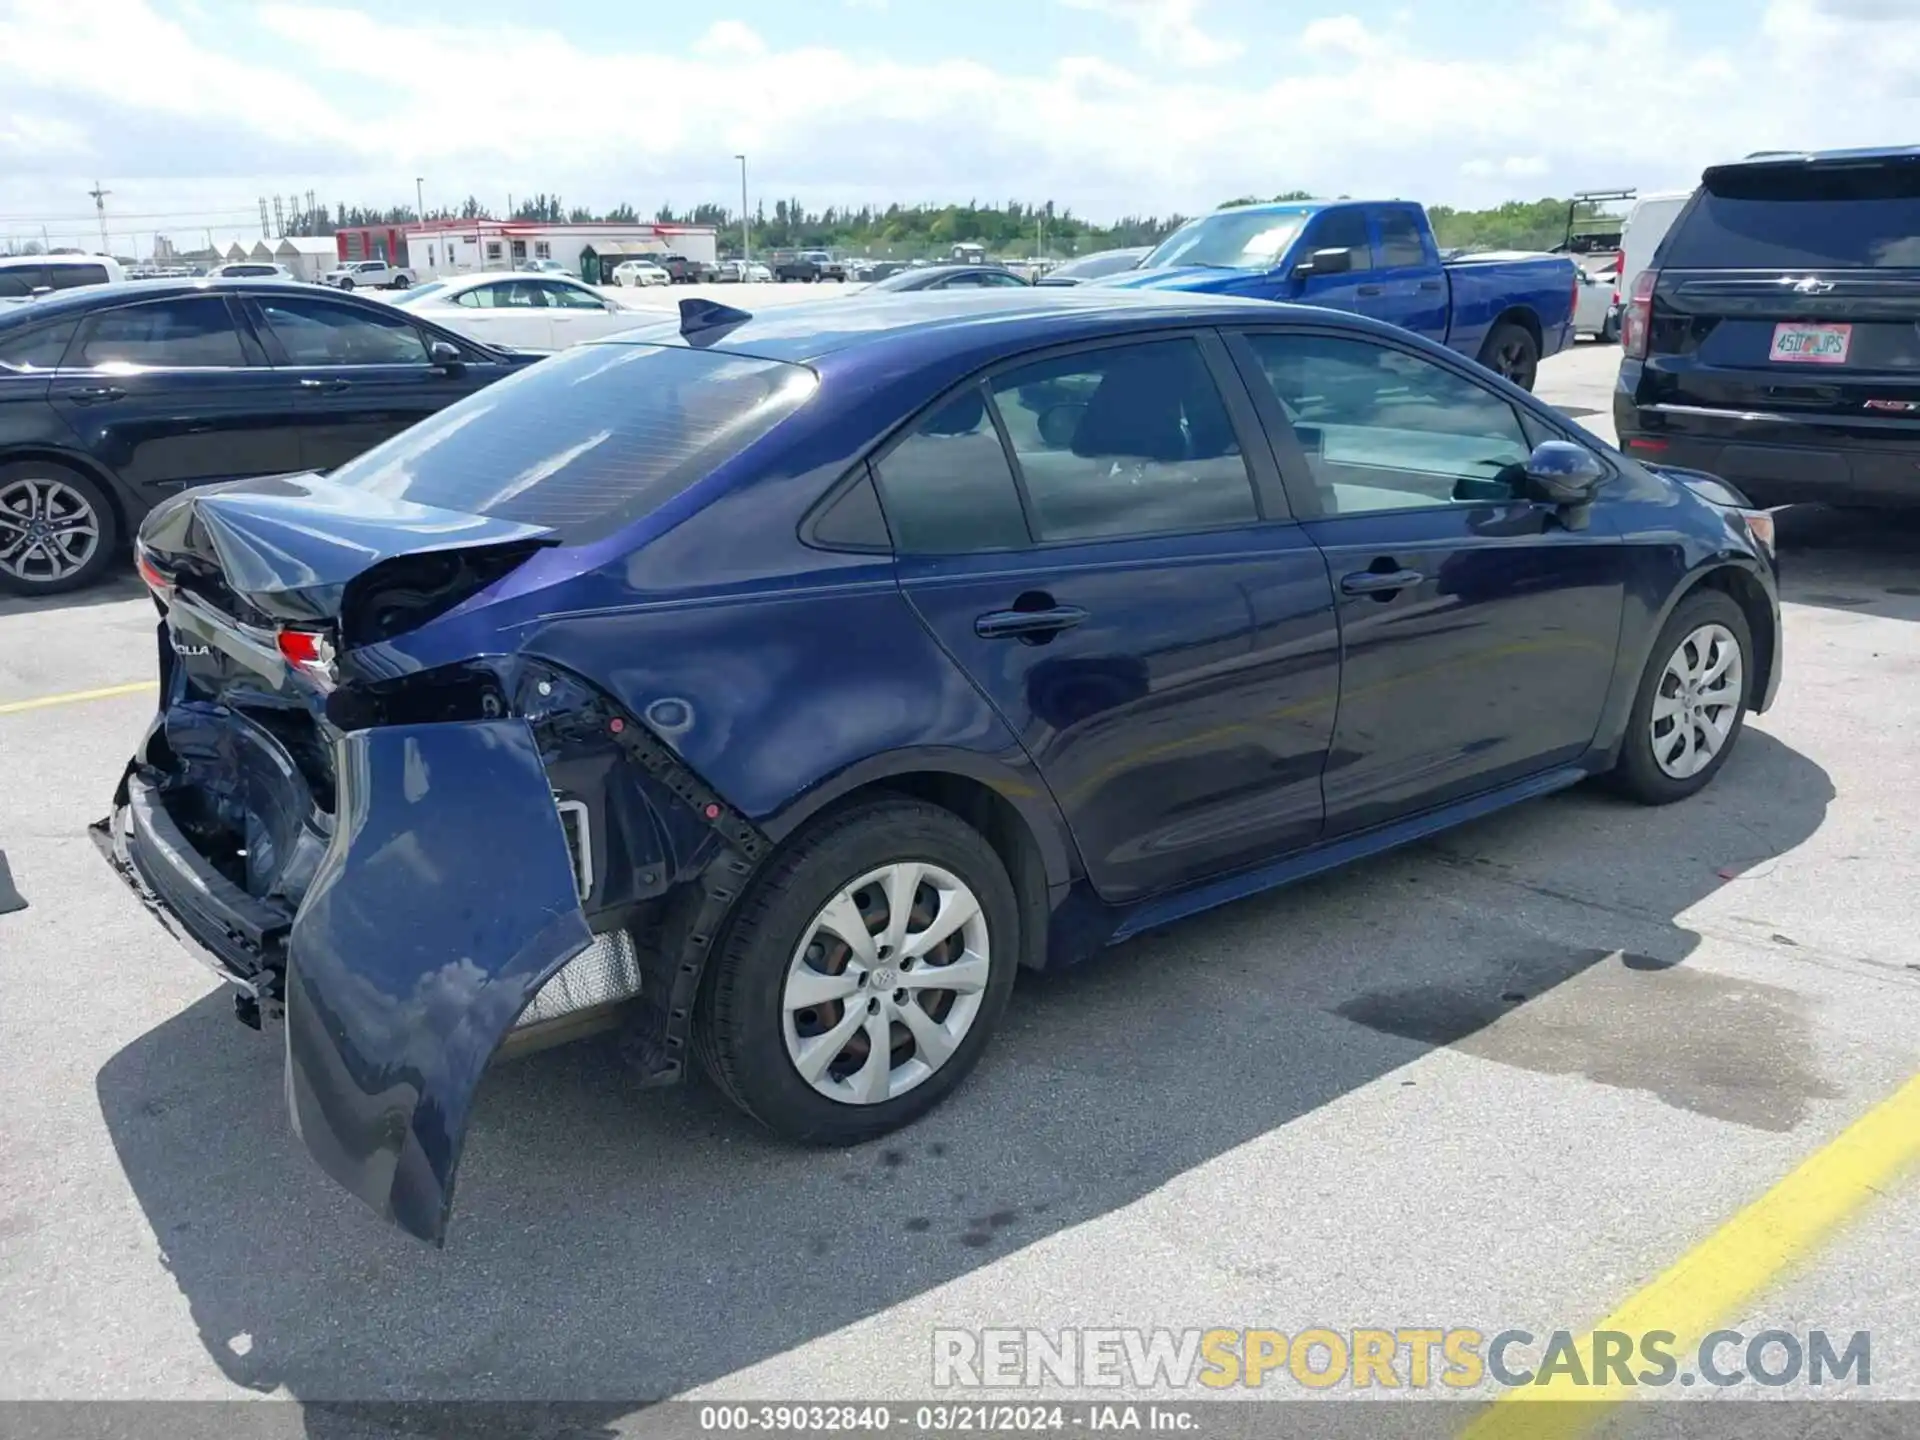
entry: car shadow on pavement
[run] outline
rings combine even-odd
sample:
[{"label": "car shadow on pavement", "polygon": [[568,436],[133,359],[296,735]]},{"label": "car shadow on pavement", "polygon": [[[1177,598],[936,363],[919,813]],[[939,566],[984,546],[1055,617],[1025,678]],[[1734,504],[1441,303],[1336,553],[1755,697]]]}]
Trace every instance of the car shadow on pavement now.
[{"label": "car shadow on pavement", "polygon": [[84,589],[45,597],[26,597],[0,593],[0,618],[20,615],[41,614],[66,609],[82,608],[143,598],[147,592],[129,563],[123,570],[117,569],[106,580]]},{"label": "car shadow on pavement", "polygon": [[[1774,863],[1819,828],[1834,790],[1824,770],[1767,734],[1750,729],[1713,787],[1684,805],[1646,810],[1587,787],[1513,810],[1419,846],[1138,939],[1066,974],[1022,977],[1002,1031],[974,1077],[939,1111],[903,1133],[848,1152],[779,1145],[699,1084],[661,1093],[634,1090],[608,1046],[592,1041],[497,1067],[479,1103],[447,1249],[436,1253],[390,1230],[327,1183],[287,1125],[279,1035],[246,1032],[213,995],[125,1046],[97,1074],[97,1096],[124,1171],[213,1360],[238,1385],[308,1400],[570,1400],[577,1433],[838,1331],[1066,1230],[1100,1218],[1447,1045],[1489,1064],[1588,1076],[1737,1124],[1788,1130],[1825,1084],[1791,995],[1684,966],[1698,939],[1679,919],[1704,897]],[[1731,1094],[1716,1038],[1729,1015],[1746,1016],[1781,1059],[1767,1095]],[[324,1405],[308,1412],[309,1433],[327,1436]]]},{"label": "car shadow on pavement", "polygon": [[1775,512],[1782,567],[1782,598],[1790,602],[1908,621],[1920,621],[1920,512],[1895,510],[1873,511],[1807,505],[1787,507]]}]

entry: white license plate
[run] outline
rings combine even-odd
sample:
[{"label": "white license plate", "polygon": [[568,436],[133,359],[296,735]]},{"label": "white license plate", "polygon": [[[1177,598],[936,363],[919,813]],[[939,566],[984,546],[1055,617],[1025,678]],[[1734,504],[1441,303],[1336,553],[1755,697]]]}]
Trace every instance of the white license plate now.
[{"label": "white license plate", "polygon": [[1845,364],[1850,350],[1851,324],[1815,325],[1783,323],[1774,328],[1769,358],[1774,362],[1824,364]]}]

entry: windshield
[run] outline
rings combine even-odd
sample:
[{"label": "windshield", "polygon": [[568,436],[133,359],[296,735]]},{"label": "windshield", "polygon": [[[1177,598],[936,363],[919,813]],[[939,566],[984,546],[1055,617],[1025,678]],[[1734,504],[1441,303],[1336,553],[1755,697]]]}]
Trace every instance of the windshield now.
[{"label": "windshield", "polygon": [[1708,175],[1708,185],[1662,249],[1661,264],[1680,268],[1875,268],[1920,267],[1920,164],[1876,162],[1854,166],[1734,167]]},{"label": "windshield", "polygon": [[1310,217],[1307,213],[1246,212],[1227,211],[1187,223],[1155,249],[1142,264],[1141,269],[1188,265],[1241,269],[1267,269],[1275,265]]},{"label": "windshield", "polygon": [[590,344],[566,350],[475,393],[347,463],[328,477],[339,484],[392,499],[552,527],[565,543],[578,544],[601,538],[686,488],[766,434],[813,395],[817,378],[804,366],[704,350],[637,344]]}]

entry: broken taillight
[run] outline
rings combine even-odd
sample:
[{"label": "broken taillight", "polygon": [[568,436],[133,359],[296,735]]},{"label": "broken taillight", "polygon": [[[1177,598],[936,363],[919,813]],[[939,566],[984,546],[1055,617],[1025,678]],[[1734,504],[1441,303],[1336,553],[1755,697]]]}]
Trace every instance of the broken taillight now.
[{"label": "broken taillight", "polygon": [[175,587],[173,582],[151,559],[144,549],[136,544],[135,551],[136,569],[141,578],[158,600],[165,604],[172,599]]},{"label": "broken taillight", "polygon": [[288,627],[277,631],[276,641],[279,652],[294,669],[331,687],[337,680],[334,663],[337,652],[325,633],[308,629]]}]

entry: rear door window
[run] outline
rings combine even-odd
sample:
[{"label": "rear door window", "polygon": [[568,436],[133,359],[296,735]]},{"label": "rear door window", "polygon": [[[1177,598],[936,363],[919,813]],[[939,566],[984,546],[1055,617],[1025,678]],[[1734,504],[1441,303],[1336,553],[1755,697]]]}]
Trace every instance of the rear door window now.
[{"label": "rear door window", "polygon": [[23,331],[11,331],[0,335],[0,371],[27,373],[50,371],[57,368],[78,327],[78,321],[69,321],[39,326]]},{"label": "rear door window", "polygon": [[800,365],[681,347],[591,344],[572,348],[480,390],[332,472],[329,480],[391,499],[552,527],[566,543],[584,543],[602,537],[675,495],[758,440],[805,402],[815,389],[814,373]]},{"label": "rear door window", "polygon": [[1920,267],[1920,164],[1908,162],[1844,167],[1827,166],[1757,167],[1716,172],[1662,247],[1661,264],[1678,268],[1741,269],[1883,268]]},{"label": "rear door window", "polygon": [[1400,209],[1384,209],[1379,214],[1378,224],[1381,268],[1402,268],[1423,266],[1428,263],[1421,228],[1410,212]]},{"label": "rear door window", "polygon": [[1035,539],[1055,541],[1182,533],[1256,522],[1259,518],[1250,476],[1232,423],[1197,343],[1184,338],[1108,347],[1042,361],[995,376],[991,389],[1028,494]]},{"label": "rear door window", "polygon": [[256,301],[266,324],[279,341],[290,364],[319,366],[429,364],[429,356],[419,329],[397,312],[390,314],[349,305],[303,297],[262,297]]},{"label": "rear door window", "polygon": [[65,368],[98,368],[104,366],[129,366],[143,368],[229,368],[249,364],[225,300],[214,296],[191,296],[125,307],[100,313],[84,323],[74,351],[65,360]]},{"label": "rear door window", "polygon": [[1030,542],[1015,478],[980,387],[965,389],[930,414],[876,466],[886,513],[898,550],[908,554],[959,554],[1020,548]]}]

